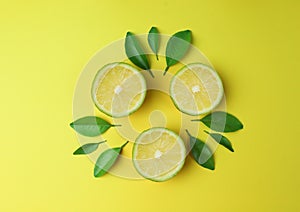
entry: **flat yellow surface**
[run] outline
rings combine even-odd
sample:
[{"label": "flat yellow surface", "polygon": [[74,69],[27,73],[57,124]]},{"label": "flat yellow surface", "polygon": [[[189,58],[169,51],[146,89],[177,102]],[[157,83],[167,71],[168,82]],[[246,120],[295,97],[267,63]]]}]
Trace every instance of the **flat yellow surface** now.
[{"label": "flat yellow surface", "polygon": [[[300,161],[299,121],[300,39],[299,16],[300,4],[297,0],[277,1],[243,1],[235,0],[211,1],[207,0],[123,1],[119,0],[99,1],[52,1],[11,1],[0,2],[0,94],[1,98],[0,111],[1,170],[0,177],[0,211],[180,211],[299,211],[300,179],[299,165]],[[189,158],[183,170],[173,179],[164,183],[159,183],[143,180],[127,180],[109,175],[97,179],[93,177],[93,165],[87,157],[73,157],[72,152],[79,146],[76,135],[68,125],[72,120],[72,99],[77,80],[84,66],[95,53],[109,43],[124,37],[128,30],[138,33],[146,33],[155,24],[164,34],[171,34],[182,29],[191,29],[194,36],[194,44],[206,54],[224,81],[228,110],[242,120],[245,126],[244,130],[227,136],[232,140],[236,152],[232,153],[223,148],[218,148],[216,155],[216,171],[204,170]],[[113,138],[116,145],[120,143],[112,130],[104,136]],[[145,123],[144,117],[137,117],[137,125]],[[171,117],[172,111],[162,106]]]}]

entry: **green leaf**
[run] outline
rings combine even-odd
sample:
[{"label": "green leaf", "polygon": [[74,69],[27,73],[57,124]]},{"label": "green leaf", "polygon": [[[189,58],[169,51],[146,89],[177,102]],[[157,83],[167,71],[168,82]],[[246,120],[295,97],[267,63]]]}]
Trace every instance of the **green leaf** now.
[{"label": "green leaf", "polygon": [[134,34],[130,32],[127,32],[125,40],[125,51],[127,56],[132,63],[141,68],[148,71],[151,75],[153,78],[154,76],[151,70],[150,71],[150,66],[146,55],[139,42]]},{"label": "green leaf", "polygon": [[125,143],[120,147],[113,148],[105,150],[98,158],[95,165],[94,170],[94,176],[96,177],[100,177],[107,173],[108,170],[113,166],[122,150],[129,141],[128,141]]},{"label": "green leaf", "polygon": [[219,132],[233,132],[238,130],[243,129],[243,124],[234,116],[228,113],[222,111],[219,111],[209,114],[201,119],[196,119],[191,121],[200,121],[213,130]]},{"label": "green leaf", "polygon": [[234,152],[234,150],[230,141],[229,140],[229,139],[222,135],[218,133],[209,133],[208,131],[204,130],[204,132],[211,136],[215,141],[226,148],[232,152]]},{"label": "green leaf", "polygon": [[158,55],[159,44],[160,40],[159,33],[158,29],[156,27],[152,27],[149,32],[148,37],[148,43],[150,47],[155,54],[156,55],[156,59],[159,60]]},{"label": "green leaf", "polygon": [[94,116],[88,116],[79,119],[71,123],[70,125],[74,130],[80,134],[85,136],[94,137],[102,134],[107,131],[110,127],[121,126],[119,125],[113,125],[101,118]]},{"label": "green leaf", "polygon": [[99,144],[106,142],[106,141],[107,140],[95,143],[91,143],[85,144],[77,149],[78,150],[74,151],[73,155],[75,155],[88,154],[93,152],[98,148]]},{"label": "green leaf", "polygon": [[190,46],[192,38],[192,35],[190,30],[184,30],[186,31],[181,31],[174,34],[169,40],[167,44],[166,51],[166,60],[167,66],[164,72],[164,76],[168,70],[170,66],[174,65],[180,61],[184,56],[188,50]]},{"label": "green leaf", "polygon": [[190,146],[192,147],[191,152],[194,159],[199,165],[203,167],[208,169],[213,170],[215,169],[215,164],[213,154],[211,150],[204,142],[197,138],[192,136],[188,131],[187,129],[186,131],[190,138]]}]

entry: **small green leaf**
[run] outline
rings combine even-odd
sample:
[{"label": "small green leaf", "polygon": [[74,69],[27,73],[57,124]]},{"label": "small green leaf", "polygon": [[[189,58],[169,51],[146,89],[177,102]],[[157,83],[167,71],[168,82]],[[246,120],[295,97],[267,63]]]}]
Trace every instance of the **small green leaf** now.
[{"label": "small green leaf", "polygon": [[113,166],[122,150],[126,145],[129,141],[128,141],[125,143],[120,147],[113,148],[105,150],[98,158],[95,165],[94,170],[94,176],[96,177],[100,177],[107,173],[108,170]]},{"label": "small green leaf", "polygon": [[243,129],[243,124],[234,116],[228,113],[222,111],[219,111],[209,114],[201,119],[196,119],[191,121],[200,121],[213,130],[219,132],[233,132],[238,130]]},{"label": "small green leaf", "polygon": [[190,30],[184,30],[186,31],[181,31],[174,34],[169,40],[167,44],[166,51],[166,62],[167,66],[164,72],[164,76],[165,75],[169,68],[169,67],[174,65],[180,61],[184,56],[187,52],[190,46],[192,38],[192,35]]},{"label": "small green leaf", "polygon": [[91,143],[85,144],[77,149],[78,150],[74,151],[73,155],[75,155],[88,154],[93,152],[98,148],[99,144],[106,142],[106,141],[107,140],[95,143]]},{"label": "small green leaf", "polygon": [[88,116],[79,119],[71,123],[70,125],[74,130],[80,134],[85,136],[94,137],[102,134],[107,131],[110,127],[121,126],[119,125],[113,125],[101,118],[94,116]]},{"label": "small green leaf", "polygon": [[148,43],[150,47],[155,54],[156,55],[156,59],[159,60],[158,56],[159,44],[160,40],[159,33],[158,29],[156,27],[152,27],[149,32],[148,37]]},{"label": "small green leaf", "polygon": [[215,141],[226,148],[232,152],[234,152],[234,150],[230,141],[229,140],[229,139],[222,135],[218,133],[209,133],[208,131],[204,130],[204,132],[211,136]]},{"label": "small green leaf", "polygon": [[208,169],[213,170],[215,169],[215,164],[213,154],[211,150],[204,142],[197,138],[192,136],[188,131],[187,129],[186,131],[190,138],[190,146],[192,147],[191,152],[194,159],[199,165],[203,167]]},{"label": "small green leaf", "polygon": [[125,42],[125,51],[127,56],[132,63],[141,68],[148,71],[151,75],[153,78],[154,76],[151,70],[150,71],[150,66],[146,55],[144,52],[144,51],[136,37],[133,33],[129,32],[127,32]]}]

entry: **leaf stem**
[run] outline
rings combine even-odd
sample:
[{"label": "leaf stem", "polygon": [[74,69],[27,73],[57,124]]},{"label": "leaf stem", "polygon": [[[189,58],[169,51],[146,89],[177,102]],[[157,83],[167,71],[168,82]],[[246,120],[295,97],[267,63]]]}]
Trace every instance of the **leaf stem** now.
[{"label": "leaf stem", "polygon": [[167,72],[169,68],[169,66],[167,66],[164,71],[163,75],[165,75]]},{"label": "leaf stem", "polygon": [[156,54],[156,58],[158,62],[159,61],[158,54]]},{"label": "leaf stem", "polygon": [[112,123],[111,127],[119,127],[123,125],[120,124],[115,124],[117,125],[113,124]]},{"label": "leaf stem", "polygon": [[210,134],[208,131],[204,130],[203,130],[205,133]]},{"label": "leaf stem", "polygon": [[153,72],[149,69],[147,70],[153,78],[155,78]]},{"label": "leaf stem", "polygon": [[108,141],[106,140],[98,142],[98,144],[104,143]]},{"label": "leaf stem", "polygon": [[122,149],[127,145],[129,141],[126,141],[120,148]]},{"label": "leaf stem", "polygon": [[195,119],[191,120],[192,122],[197,121],[201,121],[201,119]]},{"label": "leaf stem", "polygon": [[187,129],[185,130],[188,135],[188,136],[192,137],[188,130]]}]

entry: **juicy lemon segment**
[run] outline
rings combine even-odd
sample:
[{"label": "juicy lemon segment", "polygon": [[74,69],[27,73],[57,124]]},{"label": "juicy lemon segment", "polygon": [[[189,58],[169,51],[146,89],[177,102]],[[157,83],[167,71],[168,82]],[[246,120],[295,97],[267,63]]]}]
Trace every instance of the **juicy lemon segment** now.
[{"label": "juicy lemon segment", "polygon": [[140,72],[133,67],[127,64],[123,63],[113,63],[105,66],[99,70],[94,80],[92,88],[92,94],[93,100],[98,109],[110,116],[117,117],[121,117],[126,116],[132,113],[138,109],[142,104],[144,100],[146,93],[146,83],[144,78]]},{"label": "juicy lemon segment", "polygon": [[151,128],[141,133],[135,142],[133,149],[133,163],[137,171],[144,177],[151,180],[156,181],[164,181],[169,179],[176,175],[182,167],[184,163],[186,154],[186,149],[184,143],[180,137],[173,132],[167,129],[163,128]]},{"label": "juicy lemon segment", "polygon": [[212,110],[219,104],[222,99],[223,95],[223,87],[222,82],[216,71],[209,67],[205,65],[198,63],[194,63],[186,66],[177,72],[174,76],[171,82],[170,87],[170,94],[173,101],[176,106],[180,111],[190,115],[198,115],[206,113]]}]

